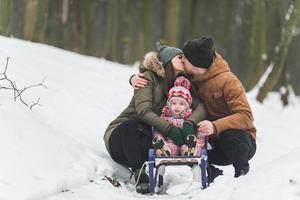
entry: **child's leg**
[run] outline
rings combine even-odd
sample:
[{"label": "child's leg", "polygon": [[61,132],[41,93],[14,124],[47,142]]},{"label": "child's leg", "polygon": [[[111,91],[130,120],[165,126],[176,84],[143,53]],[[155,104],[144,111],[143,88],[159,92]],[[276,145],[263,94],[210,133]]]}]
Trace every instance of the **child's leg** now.
[{"label": "child's leg", "polygon": [[167,144],[167,143],[163,135],[159,133],[154,133],[154,136],[152,141],[153,147],[155,150],[156,155],[159,156],[170,156],[171,154],[171,150]]},{"label": "child's leg", "polygon": [[171,151],[171,156],[178,156],[179,154],[179,148],[172,140],[168,139],[166,142],[166,144]]},{"label": "child's leg", "polygon": [[197,138],[196,141],[196,145],[195,150],[196,148],[195,152],[195,156],[200,156],[201,154],[201,150],[204,145],[204,138],[200,137],[202,138]]},{"label": "child's leg", "polygon": [[200,156],[201,154],[201,150],[204,145],[205,139],[204,141],[204,137],[203,137],[198,134],[197,137],[193,135],[189,135],[186,140],[186,144],[182,145],[181,150],[181,155],[184,156]]},{"label": "child's leg", "polygon": [[201,154],[201,149],[204,147],[205,143],[205,137],[203,137],[199,132],[197,135],[195,151],[195,156],[200,156]]}]

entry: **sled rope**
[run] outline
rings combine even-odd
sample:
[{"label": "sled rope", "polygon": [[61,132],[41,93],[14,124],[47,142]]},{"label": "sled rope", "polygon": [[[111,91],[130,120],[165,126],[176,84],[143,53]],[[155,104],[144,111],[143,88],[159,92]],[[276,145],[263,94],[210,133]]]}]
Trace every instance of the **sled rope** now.
[{"label": "sled rope", "polygon": [[[189,184],[183,191],[178,194],[174,195],[170,195],[170,196],[166,198],[161,198],[164,199],[170,199],[175,198],[182,195],[185,195],[189,188],[192,186],[193,180],[189,183]],[[142,166],[141,169],[143,169],[143,168],[146,164],[153,163],[155,162],[153,161],[145,161]],[[140,177],[142,170],[140,170],[137,180],[134,186],[135,187],[136,187]],[[149,198],[153,198],[153,195],[149,196],[145,195],[142,196],[146,198],[148,197]]]},{"label": "sled rope", "polygon": [[[140,171],[138,175],[138,177],[134,186],[136,187],[139,181],[142,170],[141,170]],[[154,161],[145,161],[142,166],[141,169],[142,169],[143,169],[146,164],[150,163],[154,163]]]}]

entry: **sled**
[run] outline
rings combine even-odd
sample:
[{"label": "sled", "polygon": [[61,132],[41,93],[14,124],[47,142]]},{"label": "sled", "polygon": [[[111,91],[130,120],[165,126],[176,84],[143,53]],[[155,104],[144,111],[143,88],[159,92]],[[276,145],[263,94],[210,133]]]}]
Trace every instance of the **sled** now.
[{"label": "sled", "polygon": [[195,166],[195,165],[200,168],[201,180],[201,189],[206,189],[209,185],[207,170],[208,166],[207,159],[207,136],[205,139],[205,145],[202,147],[200,156],[190,156],[188,157],[184,156],[180,156],[160,157],[155,155],[155,151],[154,149],[150,149],[148,153],[148,159],[149,181],[149,185],[150,193],[154,194],[159,192],[162,188],[163,184],[163,176],[165,172],[165,168],[168,166],[185,165],[191,166]]}]

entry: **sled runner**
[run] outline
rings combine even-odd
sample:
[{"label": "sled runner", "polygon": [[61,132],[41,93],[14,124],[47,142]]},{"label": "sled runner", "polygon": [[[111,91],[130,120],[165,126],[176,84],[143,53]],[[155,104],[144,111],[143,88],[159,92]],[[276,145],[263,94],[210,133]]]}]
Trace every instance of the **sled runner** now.
[{"label": "sled runner", "polygon": [[165,168],[168,166],[181,165],[185,165],[199,167],[200,171],[200,178],[202,189],[204,189],[209,186],[208,176],[207,171],[208,166],[207,161],[207,136],[205,139],[205,145],[202,147],[200,156],[174,156],[160,157],[155,155],[155,151],[154,149],[150,149],[148,153],[148,159],[149,181],[149,185],[150,193],[154,194],[161,190],[161,189],[163,185],[163,176],[165,172]]}]

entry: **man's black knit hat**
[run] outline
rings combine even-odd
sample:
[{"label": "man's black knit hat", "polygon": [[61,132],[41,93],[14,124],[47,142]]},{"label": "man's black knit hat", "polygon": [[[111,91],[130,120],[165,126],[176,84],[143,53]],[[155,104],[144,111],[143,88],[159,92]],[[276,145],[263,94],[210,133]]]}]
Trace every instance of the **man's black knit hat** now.
[{"label": "man's black knit hat", "polygon": [[208,68],[211,64],[213,60],[214,55],[214,51],[212,49],[214,42],[213,43],[213,38],[210,36],[205,36],[207,37],[202,37],[198,39],[194,39],[186,42],[183,47],[183,52],[185,56],[190,63],[196,67],[204,68]]}]

